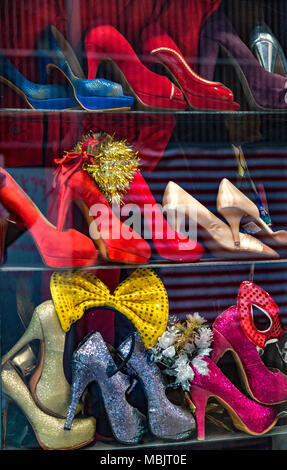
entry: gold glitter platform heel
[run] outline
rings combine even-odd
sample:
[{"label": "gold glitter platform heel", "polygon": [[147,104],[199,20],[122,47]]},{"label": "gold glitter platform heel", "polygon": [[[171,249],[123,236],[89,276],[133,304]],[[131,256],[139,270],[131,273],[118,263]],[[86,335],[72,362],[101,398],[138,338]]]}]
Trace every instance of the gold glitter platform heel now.
[{"label": "gold glitter platform heel", "polygon": [[63,365],[63,358],[66,334],[62,329],[56,313],[54,305],[52,300],[48,300],[39,305],[34,311],[32,318],[28,327],[24,334],[9,352],[2,357],[2,366],[9,360],[13,358],[29,343],[35,340],[40,340],[40,348],[38,365],[30,380],[29,387],[33,398],[36,404],[45,412],[60,419],[66,415],[69,403],[70,395],[70,386],[65,377]]},{"label": "gold glitter platform heel", "polygon": [[94,440],[96,422],[94,418],[89,418],[75,419],[73,425],[72,431],[68,431],[64,430],[64,420],[48,415],[38,408],[28,389],[18,373],[8,360],[2,368],[1,376],[2,384],[2,389],[6,396],[17,404],[25,415],[33,429],[38,442],[41,447],[46,450],[69,450],[81,448]]}]

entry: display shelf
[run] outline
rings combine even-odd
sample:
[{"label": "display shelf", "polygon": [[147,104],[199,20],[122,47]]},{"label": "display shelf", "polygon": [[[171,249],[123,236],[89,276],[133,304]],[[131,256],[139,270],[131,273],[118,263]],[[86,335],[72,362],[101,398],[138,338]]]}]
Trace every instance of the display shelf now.
[{"label": "display shelf", "polygon": [[[212,424],[206,423],[206,436],[205,440],[198,440],[195,431],[193,437],[187,440],[175,442],[176,441],[161,440],[154,438],[149,434],[145,435],[143,442],[139,444],[133,445],[122,444],[116,441],[105,442],[97,441],[85,447],[85,451],[88,450],[104,452],[123,451],[138,451],[167,450],[180,452],[187,450],[191,451],[196,450],[219,450],[233,443],[232,445],[248,448],[248,446],[256,446],[259,440],[262,444],[262,440],[273,440],[276,444],[276,437],[287,437],[287,425],[276,425],[272,430],[265,434],[259,436],[247,434],[235,429],[231,432],[226,431]],[[7,446],[4,450],[14,450],[12,446]],[[232,427],[231,422],[227,424]],[[25,448],[20,449],[25,451]]]},{"label": "display shelf", "polygon": [[276,426],[269,432],[262,436],[254,436],[241,432],[235,430],[234,432],[230,433],[219,430],[214,426],[207,427],[206,440],[197,440],[196,437],[189,440],[178,442],[168,442],[157,440],[153,440],[150,436],[146,438],[143,443],[133,446],[123,445],[115,442],[111,443],[106,443],[98,442],[86,448],[86,450],[97,450],[101,451],[122,450],[126,449],[133,450],[163,449],[178,450],[178,451],[185,450],[191,450],[196,449],[203,450],[208,449],[212,444],[213,449],[220,449],[224,445],[232,441],[246,441],[252,439],[255,445],[257,439],[264,439],[273,438],[277,436],[286,436],[287,432],[287,425]]},{"label": "display shelf", "polygon": [[178,110],[158,110],[154,109],[148,110],[109,110],[111,111],[103,110],[97,110],[91,111],[82,109],[52,110],[46,110],[19,108],[0,108],[0,115],[17,115],[21,114],[22,116],[39,114],[79,114],[127,114],[131,115],[144,114],[173,114],[183,116],[197,116],[195,115],[204,116],[251,116],[272,115],[287,116],[287,110],[266,110],[268,109],[258,110],[227,111],[221,110],[220,111],[193,109],[195,110],[186,110],[182,111]]},{"label": "display shelf", "polygon": [[282,259],[266,260],[239,260],[203,259],[197,262],[181,262],[157,261],[153,261],[146,264],[103,264],[79,267],[61,268],[54,268],[42,265],[26,266],[28,265],[4,265],[0,266],[0,272],[27,271],[37,271],[78,270],[119,269],[151,268],[178,268],[206,267],[210,266],[214,267],[219,266],[256,265],[272,264],[281,265],[287,263],[287,258]]}]

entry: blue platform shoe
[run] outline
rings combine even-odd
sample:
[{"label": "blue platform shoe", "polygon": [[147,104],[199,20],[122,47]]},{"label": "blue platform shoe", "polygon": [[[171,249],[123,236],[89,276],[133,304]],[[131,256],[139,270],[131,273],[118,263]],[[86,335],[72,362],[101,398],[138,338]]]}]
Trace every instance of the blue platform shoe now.
[{"label": "blue platform shoe", "polygon": [[61,33],[53,25],[49,25],[40,36],[37,42],[36,52],[39,60],[41,80],[46,82],[49,71],[53,67],[61,71],[72,87],[75,98],[82,107],[89,111],[100,110],[130,109],[134,102],[134,98],[130,96],[125,96],[121,85],[117,83],[104,79],[86,79],[79,62],[72,48]]},{"label": "blue platform shoe", "polygon": [[75,99],[72,90],[67,89],[64,85],[56,84],[40,84],[34,83],[26,79],[3,54],[0,53],[0,81],[6,84],[14,90],[21,96],[22,96],[30,107],[34,109],[45,110],[58,110],[79,108],[79,104]]}]

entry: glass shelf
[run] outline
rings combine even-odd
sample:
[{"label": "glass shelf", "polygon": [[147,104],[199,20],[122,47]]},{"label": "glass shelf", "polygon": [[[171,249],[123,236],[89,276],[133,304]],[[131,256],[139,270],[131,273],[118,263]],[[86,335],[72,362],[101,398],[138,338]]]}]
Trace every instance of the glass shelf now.
[{"label": "glass shelf", "polygon": [[[166,442],[158,440],[151,440],[151,438],[146,438],[143,443],[133,446],[124,445],[114,442],[110,443],[104,443],[98,442],[89,447],[85,450],[97,450],[101,451],[122,450],[128,449],[131,450],[162,449],[179,450],[177,451],[186,450],[205,450],[212,446],[213,449],[222,449],[225,443],[233,441],[242,441],[250,443],[251,438],[256,444],[256,440],[264,438],[264,439],[271,438],[278,436],[286,435],[287,431],[287,425],[276,426],[268,433],[262,436],[256,436],[248,435],[245,433],[237,431],[230,433],[231,432],[219,431],[214,425],[211,432],[207,436],[205,440],[197,440],[196,438],[180,442]],[[208,433],[208,427],[206,432]]]},{"label": "glass shelf", "polygon": [[107,114],[135,114],[133,115],[142,114],[172,114],[185,116],[189,115],[191,116],[198,115],[203,116],[207,115],[212,116],[236,116],[241,117],[259,115],[257,116],[266,115],[276,115],[283,116],[287,115],[287,110],[272,109],[232,111],[216,110],[178,110],[158,110],[154,109],[148,110],[113,110],[109,111],[105,110],[100,110],[90,111],[79,108],[80,109],[58,110],[44,110],[20,108],[0,108],[0,115],[3,114],[8,115],[29,114],[33,115],[38,113],[43,114],[59,114],[57,113],[72,114],[78,113],[83,114]]},{"label": "glass shelf", "polygon": [[213,259],[204,259],[197,262],[172,262],[164,260],[156,260],[146,264],[109,264],[111,263],[79,267],[67,268],[54,268],[43,265],[36,265],[32,266],[22,265],[4,265],[0,266],[0,272],[7,272],[20,271],[24,272],[29,271],[44,271],[81,270],[97,270],[102,269],[106,270],[113,269],[125,269],[148,268],[154,269],[165,268],[176,268],[209,267],[249,265],[262,265],[266,264],[271,265],[271,264],[280,265],[287,263],[287,258],[282,259],[250,260],[235,260]]}]

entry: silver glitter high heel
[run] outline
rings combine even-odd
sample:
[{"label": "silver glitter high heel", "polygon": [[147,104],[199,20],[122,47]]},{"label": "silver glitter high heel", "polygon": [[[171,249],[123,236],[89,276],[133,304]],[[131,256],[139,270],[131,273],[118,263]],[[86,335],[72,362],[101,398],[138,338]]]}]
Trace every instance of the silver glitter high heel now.
[{"label": "silver glitter high heel", "polygon": [[87,335],[74,352],[72,358],[72,394],[64,429],[70,430],[72,425],[77,405],[81,396],[88,384],[95,381],[99,388],[110,425],[115,439],[124,444],[135,444],[141,441],[145,428],[145,418],[140,412],[126,401],[125,393],[130,386],[130,382],[129,377],[123,374],[116,365],[100,333],[94,332]]},{"label": "silver glitter high heel", "polygon": [[275,66],[277,58],[279,57],[286,76],[287,74],[287,62],[286,57],[280,44],[268,26],[259,24],[255,26],[255,27],[251,33],[250,38],[250,47],[252,51],[264,69],[272,73],[274,73]]},{"label": "silver glitter high heel", "polygon": [[148,352],[138,334],[134,332],[131,336],[127,337],[117,350],[121,358],[126,361],[126,365],[128,372],[136,378],[141,383],[148,402],[148,426],[151,434],[160,439],[178,441],[188,439],[195,429],[195,422],[193,416],[187,411],[175,405],[168,400],[165,392],[167,385],[157,365],[149,360],[148,356]]}]

